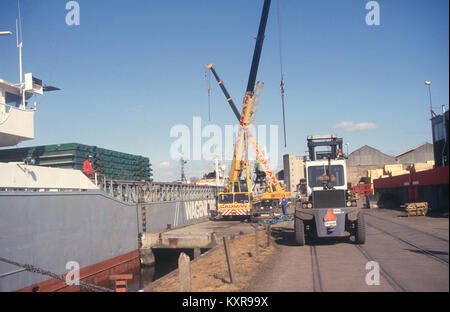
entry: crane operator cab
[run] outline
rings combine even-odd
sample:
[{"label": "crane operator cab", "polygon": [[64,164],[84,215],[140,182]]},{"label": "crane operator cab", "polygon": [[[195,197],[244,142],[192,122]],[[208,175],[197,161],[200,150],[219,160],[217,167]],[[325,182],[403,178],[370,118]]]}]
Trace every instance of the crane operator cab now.
[{"label": "crane operator cab", "polygon": [[231,217],[232,216],[247,216],[250,214],[251,208],[252,194],[249,192],[240,192],[238,193],[218,193],[218,209],[217,209],[219,216],[225,217],[227,216]]},{"label": "crane operator cab", "polygon": [[[346,161],[341,155],[342,140],[333,135],[325,136],[312,136],[308,137],[308,145],[310,149],[310,155],[309,160],[305,164],[305,179],[301,185],[300,189],[301,193],[300,200],[296,209],[294,221],[295,238],[298,245],[304,245],[306,235],[320,238],[331,237],[343,237],[354,236],[357,244],[365,244],[365,226],[364,217],[359,208],[356,201],[350,195],[347,188]],[[314,147],[319,146],[329,146],[332,150],[314,153]]]}]

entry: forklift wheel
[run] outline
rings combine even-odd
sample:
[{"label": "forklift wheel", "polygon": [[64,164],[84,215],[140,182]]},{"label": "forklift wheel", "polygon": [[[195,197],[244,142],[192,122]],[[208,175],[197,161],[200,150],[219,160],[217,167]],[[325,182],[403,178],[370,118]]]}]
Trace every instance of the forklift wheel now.
[{"label": "forklift wheel", "polygon": [[358,218],[356,224],[355,243],[358,244],[365,244],[366,231],[365,230],[365,223],[364,214],[362,213],[361,212],[358,216]]}]

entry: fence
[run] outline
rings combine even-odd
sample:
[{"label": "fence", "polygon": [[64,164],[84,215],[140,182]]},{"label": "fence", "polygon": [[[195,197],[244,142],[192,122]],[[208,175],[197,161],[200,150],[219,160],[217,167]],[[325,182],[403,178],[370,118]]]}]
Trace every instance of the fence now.
[{"label": "fence", "polygon": [[154,182],[125,181],[109,179],[99,179],[97,175],[95,177],[95,182],[99,188],[114,198],[130,203],[149,203],[175,201],[187,201],[208,199],[212,199],[216,197],[217,192],[222,191],[223,187],[209,186],[203,186],[188,184],[176,183]]},{"label": "fence", "polygon": [[369,195],[373,195],[374,194],[374,190],[372,186],[372,184],[357,184],[359,185],[352,186],[353,193],[354,192],[360,194],[361,197],[365,197]]}]

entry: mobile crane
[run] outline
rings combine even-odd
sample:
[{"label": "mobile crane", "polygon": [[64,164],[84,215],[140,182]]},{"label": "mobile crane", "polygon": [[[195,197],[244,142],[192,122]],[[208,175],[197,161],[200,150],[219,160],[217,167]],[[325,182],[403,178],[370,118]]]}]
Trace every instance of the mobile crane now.
[{"label": "mobile crane", "polygon": [[[230,170],[228,183],[224,192],[218,192],[218,212],[220,216],[238,215],[251,216],[264,213],[275,210],[278,207],[280,199],[284,197],[290,197],[290,193],[283,189],[270,168],[256,141],[251,134],[249,130],[249,124],[254,123],[257,107],[257,95],[262,93],[262,87],[259,83],[255,84],[263,43],[265,31],[271,0],[265,0],[261,18],[251,67],[248,82],[241,113],[240,114],[222,81],[215,70],[212,63],[206,66],[213,74],[224,94],[230,106],[239,122],[239,127],[235,144],[233,158]],[[255,198],[250,186],[250,172],[247,152],[249,144],[255,152],[257,160],[261,165],[266,175],[268,188],[263,193],[261,197]],[[245,179],[241,180],[241,175],[245,171]]]}]

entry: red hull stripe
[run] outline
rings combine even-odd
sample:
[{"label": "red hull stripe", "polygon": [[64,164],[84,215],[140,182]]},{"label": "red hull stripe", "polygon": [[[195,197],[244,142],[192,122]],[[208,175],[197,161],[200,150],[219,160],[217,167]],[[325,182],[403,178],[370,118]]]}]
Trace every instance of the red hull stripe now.
[{"label": "red hull stripe", "polygon": [[[86,283],[93,284],[98,284],[107,281],[111,274],[120,274],[126,272],[135,271],[139,266],[139,250],[135,250],[135,251],[109,259],[80,269],[80,280]],[[39,292],[78,292],[82,290],[79,286],[69,286],[64,282],[54,278],[17,290],[19,292],[30,292],[37,287]],[[64,273],[63,277],[65,277]]]}]

